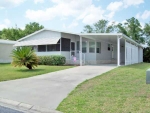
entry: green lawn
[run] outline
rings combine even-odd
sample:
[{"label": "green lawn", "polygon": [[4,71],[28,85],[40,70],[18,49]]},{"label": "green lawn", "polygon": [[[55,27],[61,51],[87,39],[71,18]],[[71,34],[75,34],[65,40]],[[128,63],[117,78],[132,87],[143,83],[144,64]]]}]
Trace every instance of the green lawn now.
[{"label": "green lawn", "polygon": [[77,87],[74,91],[72,91],[66,99],[64,99],[62,103],[58,106],[57,110],[61,111],[65,113],[150,113],[150,85],[146,85],[145,81],[146,75],[146,71],[149,67],[150,69],[150,64],[148,63],[140,63],[142,64],[137,64],[133,65],[120,67],[106,73],[100,76],[94,78],[90,80],[86,81],[79,85]]},{"label": "green lawn", "polygon": [[14,67],[10,64],[0,64],[0,81],[12,80],[14,79],[25,78],[33,76],[37,76],[38,75],[47,73],[61,70],[73,67],[74,66],[50,66],[40,65],[34,69],[32,70],[30,70],[24,67],[18,68],[19,67]]}]

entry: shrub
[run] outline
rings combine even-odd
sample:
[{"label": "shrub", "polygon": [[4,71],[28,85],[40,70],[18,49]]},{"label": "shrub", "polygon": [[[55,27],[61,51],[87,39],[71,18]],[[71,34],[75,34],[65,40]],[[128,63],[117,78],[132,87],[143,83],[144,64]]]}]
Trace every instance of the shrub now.
[{"label": "shrub", "polygon": [[64,56],[58,55],[53,55],[49,56],[39,56],[39,65],[64,65],[66,62],[66,58]]},{"label": "shrub", "polygon": [[31,47],[18,47],[12,51],[12,59],[13,57],[12,65],[16,67],[16,66],[21,67],[21,66],[25,66],[29,69],[31,69],[37,66],[38,64],[38,58],[34,52]]}]

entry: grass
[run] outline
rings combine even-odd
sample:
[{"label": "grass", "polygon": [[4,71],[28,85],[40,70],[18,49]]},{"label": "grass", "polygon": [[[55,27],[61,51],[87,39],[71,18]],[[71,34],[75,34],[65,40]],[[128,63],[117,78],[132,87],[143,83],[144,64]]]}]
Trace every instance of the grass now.
[{"label": "grass", "polygon": [[61,70],[73,67],[74,66],[52,66],[40,65],[36,68],[32,70],[30,70],[25,67],[17,68],[19,67],[14,67],[10,64],[0,64],[0,81],[4,81],[17,79],[30,77],[39,75],[47,73]]},{"label": "grass", "polygon": [[148,63],[140,63],[142,64],[137,64],[133,65],[120,67],[106,73],[102,74],[102,75],[86,81],[77,86],[69,95],[66,99],[65,98],[59,106],[58,106],[57,110],[61,111],[65,113],[150,113],[150,85],[147,85],[145,81],[146,77],[146,71],[149,67],[150,69],[150,64]]}]

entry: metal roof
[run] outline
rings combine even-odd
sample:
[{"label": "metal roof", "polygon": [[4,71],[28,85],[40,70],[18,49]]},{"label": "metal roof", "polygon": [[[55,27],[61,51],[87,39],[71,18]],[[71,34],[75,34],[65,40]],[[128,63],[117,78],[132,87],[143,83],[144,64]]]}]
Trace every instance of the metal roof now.
[{"label": "metal roof", "polygon": [[0,44],[15,44],[17,41],[6,40],[0,39]]},{"label": "metal roof", "polygon": [[21,42],[20,41],[30,37],[31,36],[35,35],[36,34],[46,30],[51,31],[57,32],[70,34],[74,35],[83,36],[83,37],[88,36],[109,36],[111,39],[111,36],[117,36],[115,37],[119,36],[122,36],[123,39],[124,37],[124,39],[129,41],[133,43],[138,46],[142,47],[142,48],[144,47],[140,44],[136,42],[130,38],[125,35],[121,33],[74,33],[62,31],[59,31],[51,29],[44,29],[46,28],[42,29],[33,33],[22,38],[17,41]]},{"label": "metal roof", "polygon": [[49,38],[43,38],[39,39],[35,40],[37,39],[26,41],[17,42],[14,46],[25,46],[38,45],[44,45],[53,44],[57,44],[57,43],[61,37],[53,37]]}]

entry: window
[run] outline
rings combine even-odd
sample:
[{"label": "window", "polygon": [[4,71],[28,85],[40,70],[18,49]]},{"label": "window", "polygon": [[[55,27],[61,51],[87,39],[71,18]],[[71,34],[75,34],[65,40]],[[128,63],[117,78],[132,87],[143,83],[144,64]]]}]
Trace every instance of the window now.
[{"label": "window", "polygon": [[110,44],[108,44],[108,51],[110,51]]},{"label": "window", "polygon": [[70,39],[62,38],[61,39],[61,45],[62,51],[70,51],[70,43],[71,43]]},{"label": "window", "polygon": [[95,53],[95,42],[89,42],[89,52],[91,53]]},{"label": "window", "polygon": [[38,45],[38,52],[45,52],[46,50],[46,45]]},{"label": "window", "polygon": [[54,45],[47,45],[47,51],[60,51],[60,44],[56,44]]},{"label": "window", "polygon": [[[82,52],[85,53],[86,53],[86,51],[87,45],[85,41],[83,42],[82,43]],[[77,52],[81,51],[80,50],[80,43],[81,42],[77,41]]]},{"label": "window", "polygon": [[101,42],[97,42],[97,50],[96,48],[97,53],[101,53]]},{"label": "window", "polygon": [[82,42],[82,52],[85,53],[86,53],[86,49],[87,45],[86,47],[86,42]]}]

